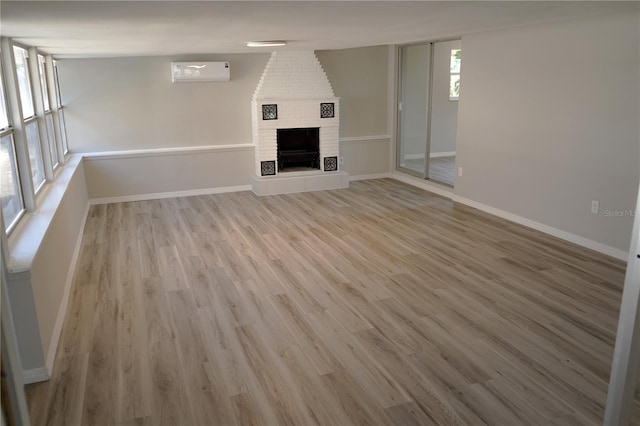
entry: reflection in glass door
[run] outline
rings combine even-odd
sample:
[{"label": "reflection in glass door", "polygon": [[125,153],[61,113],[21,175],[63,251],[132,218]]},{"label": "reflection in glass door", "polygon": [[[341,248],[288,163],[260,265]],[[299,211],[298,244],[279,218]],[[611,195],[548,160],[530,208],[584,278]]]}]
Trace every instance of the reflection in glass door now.
[{"label": "reflection in glass door", "polygon": [[431,75],[430,106],[430,133],[428,139],[427,157],[428,161],[428,178],[438,183],[453,187],[455,178],[456,141],[457,133],[458,100],[460,96],[461,50],[461,41],[457,40],[433,42]]},{"label": "reflection in glass door", "polygon": [[401,46],[399,50],[400,68],[400,75],[398,95],[398,133],[397,168],[423,178],[427,176],[427,164],[426,160],[428,129],[428,103],[430,43]]}]

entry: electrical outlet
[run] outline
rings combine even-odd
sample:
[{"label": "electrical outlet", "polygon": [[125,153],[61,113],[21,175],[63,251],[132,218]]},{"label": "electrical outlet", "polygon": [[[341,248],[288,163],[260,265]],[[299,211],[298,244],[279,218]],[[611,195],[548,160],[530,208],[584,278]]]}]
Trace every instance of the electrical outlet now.
[{"label": "electrical outlet", "polygon": [[342,165],[343,165],[344,161],[344,158],[343,157],[339,157],[339,164]]},{"label": "electrical outlet", "polygon": [[463,176],[463,169],[462,167],[458,167],[458,175],[459,177]]},{"label": "electrical outlet", "polygon": [[591,213],[596,214],[598,214],[599,210],[599,201],[597,200],[592,200],[591,203]]}]

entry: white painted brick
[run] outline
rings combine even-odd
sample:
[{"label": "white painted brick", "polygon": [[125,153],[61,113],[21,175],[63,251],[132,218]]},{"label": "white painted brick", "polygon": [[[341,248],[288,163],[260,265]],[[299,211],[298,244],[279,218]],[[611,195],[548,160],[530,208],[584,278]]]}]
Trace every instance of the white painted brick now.
[{"label": "white painted brick", "polygon": [[[320,127],[320,145],[321,157],[339,156],[339,99],[335,98],[334,94],[325,72],[312,51],[288,51],[273,53],[253,95],[252,108],[252,136],[255,144],[256,172],[260,176],[260,161],[275,161],[277,154],[277,128]],[[262,120],[262,104],[278,104],[278,120]],[[320,102],[334,102],[335,118],[320,118]]]}]

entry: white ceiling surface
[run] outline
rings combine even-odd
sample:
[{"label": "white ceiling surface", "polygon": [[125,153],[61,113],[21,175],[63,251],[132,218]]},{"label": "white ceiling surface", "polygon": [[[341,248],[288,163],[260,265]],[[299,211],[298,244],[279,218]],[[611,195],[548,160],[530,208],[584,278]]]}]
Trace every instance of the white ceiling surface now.
[{"label": "white ceiling surface", "polygon": [[279,2],[263,1],[252,2],[238,1],[223,2],[205,1],[67,1],[2,1],[0,5],[0,34],[59,57],[103,57],[255,52],[264,50],[247,48],[244,43],[251,40],[289,40],[289,45],[281,49],[325,50],[402,43],[456,37],[475,32],[626,11],[638,10],[639,2],[589,1],[585,2],[545,1],[502,1],[496,2],[428,1],[410,2],[388,1],[360,1],[348,2],[326,1]]}]

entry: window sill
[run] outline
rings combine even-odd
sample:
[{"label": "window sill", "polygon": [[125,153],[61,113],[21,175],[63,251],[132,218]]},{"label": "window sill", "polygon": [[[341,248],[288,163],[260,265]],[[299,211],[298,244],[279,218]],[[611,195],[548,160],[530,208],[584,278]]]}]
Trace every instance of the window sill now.
[{"label": "window sill", "polygon": [[21,273],[29,270],[38,253],[44,239],[65,194],[72,178],[78,169],[82,159],[82,155],[70,155],[63,166],[59,166],[56,178],[53,182],[46,184],[38,196],[39,200],[37,211],[26,213],[8,238],[8,243],[10,256],[7,260],[7,268],[9,273]]}]

